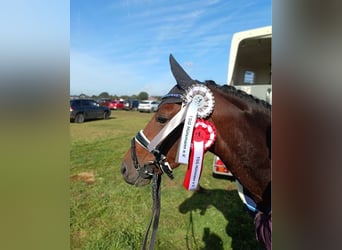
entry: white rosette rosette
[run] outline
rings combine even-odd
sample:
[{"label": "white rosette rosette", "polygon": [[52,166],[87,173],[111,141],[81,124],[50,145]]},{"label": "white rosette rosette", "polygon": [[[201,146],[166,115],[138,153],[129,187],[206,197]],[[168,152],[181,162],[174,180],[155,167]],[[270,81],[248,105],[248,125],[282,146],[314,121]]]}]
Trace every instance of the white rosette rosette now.
[{"label": "white rosette rosette", "polygon": [[214,109],[215,103],[214,96],[211,90],[203,84],[192,84],[185,92],[183,96],[183,105],[187,108],[185,120],[177,155],[177,163],[187,164],[189,160],[190,148],[193,131],[195,124],[197,118],[204,119],[210,116]]},{"label": "white rosette rosette", "polygon": [[186,91],[184,95],[183,100],[185,104],[192,102],[196,104],[197,108],[197,117],[200,118],[204,119],[210,116],[214,109],[215,105],[215,101],[214,96],[211,90],[206,86],[202,84],[192,84]]}]

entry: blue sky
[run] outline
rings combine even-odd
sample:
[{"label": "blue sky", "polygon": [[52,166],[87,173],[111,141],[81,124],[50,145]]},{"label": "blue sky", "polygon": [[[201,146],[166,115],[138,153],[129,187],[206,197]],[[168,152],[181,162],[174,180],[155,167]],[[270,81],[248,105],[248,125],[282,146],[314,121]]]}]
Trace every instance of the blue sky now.
[{"label": "blue sky", "polygon": [[71,0],[70,11],[70,95],[84,94],[91,95],[97,95],[104,91],[112,95],[134,95],[144,91],[151,95],[165,95],[175,82],[170,70],[168,58],[171,53],[193,79],[202,81],[211,79],[220,84],[226,84],[230,44],[233,33],[244,30],[272,25],[272,10],[271,1],[221,0],[194,0],[186,1],[176,0],[172,1],[166,0]]}]

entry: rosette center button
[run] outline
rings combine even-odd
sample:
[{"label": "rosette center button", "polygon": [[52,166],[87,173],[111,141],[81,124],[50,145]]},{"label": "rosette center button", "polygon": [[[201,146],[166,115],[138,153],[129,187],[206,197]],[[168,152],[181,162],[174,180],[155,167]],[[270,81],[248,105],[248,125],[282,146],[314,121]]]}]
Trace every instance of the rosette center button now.
[{"label": "rosette center button", "polygon": [[204,107],[203,106],[205,101],[203,96],[201,95],[195,95],[193,99],[194,102],[198,108]]}]

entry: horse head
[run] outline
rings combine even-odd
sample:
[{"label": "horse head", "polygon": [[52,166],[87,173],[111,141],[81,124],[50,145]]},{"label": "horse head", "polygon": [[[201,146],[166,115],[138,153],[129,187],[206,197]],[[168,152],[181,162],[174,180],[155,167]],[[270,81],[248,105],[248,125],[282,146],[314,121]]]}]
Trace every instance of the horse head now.
[{"label": "horse head", "polygon": [[180,165],[180,164],[175,161],[177,152],[179,139],[181,134],[182,124],[177,124],[175,128],[171,131],[169,133],[153,152],[147,149],[148,145],[179,111],[181,109],[182,97],[188,87],[195,82],[184,70],[174,58],[171,54],[169,60],[172,73],[177,83],[162,99],[157,111],[150,121],[143,130],[139,131],[136,136],[132,139],[130,148],[125,155],[121,167],[121,172],[126,182],[133,185],[140,186],[150,183],[151,178],[154,173],[159,174],[166,172],[172,179],[172,170]]}]

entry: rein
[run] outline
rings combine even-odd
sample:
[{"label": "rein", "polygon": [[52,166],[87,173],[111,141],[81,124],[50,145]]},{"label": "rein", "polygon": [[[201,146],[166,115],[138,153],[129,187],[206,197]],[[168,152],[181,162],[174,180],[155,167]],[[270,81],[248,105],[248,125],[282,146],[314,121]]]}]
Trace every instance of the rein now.
[{"label": "rein", "polygon": [[147,179],[152,178],[153,183],[152,186],[152,201],[153,199],[152,215],[143,240],[142,250],[146,249],[148,237],[153,222],[153,228],[150,241],[149,248],[151,250],[155,249],[154,248],[159,221],[160,215],[161,194],[160,187],[161,179],[161,175],[154,173],[152,166],[156,165],[172,179],[174,178],[170,167],[168,163],[163,161],[167,158],[156,149],[152,152],[155,157],[155,160],[149,162],[142,167],[139,165],[136,154],[135,141],[136,141],[143,147],[147,150],[147,146],[149,145],[149,141],[141,129],[137,134],[131,141],[131,154],[134,165],[140,177]]},{"label": "rein", "polygon": [[156,238],[156,235],[158,227],[160,215],[161,193],[160,189],[161,177],[158,173],[153,175],[152,196],[153,203],[152,212],[152,216],[149,224],[144,237],[142,249],[143,250],[147,249],[146,248],[148,235],[151,228],[152,223],[153,221],[153,227],[149,248],[151,250],[153,250]]}]

